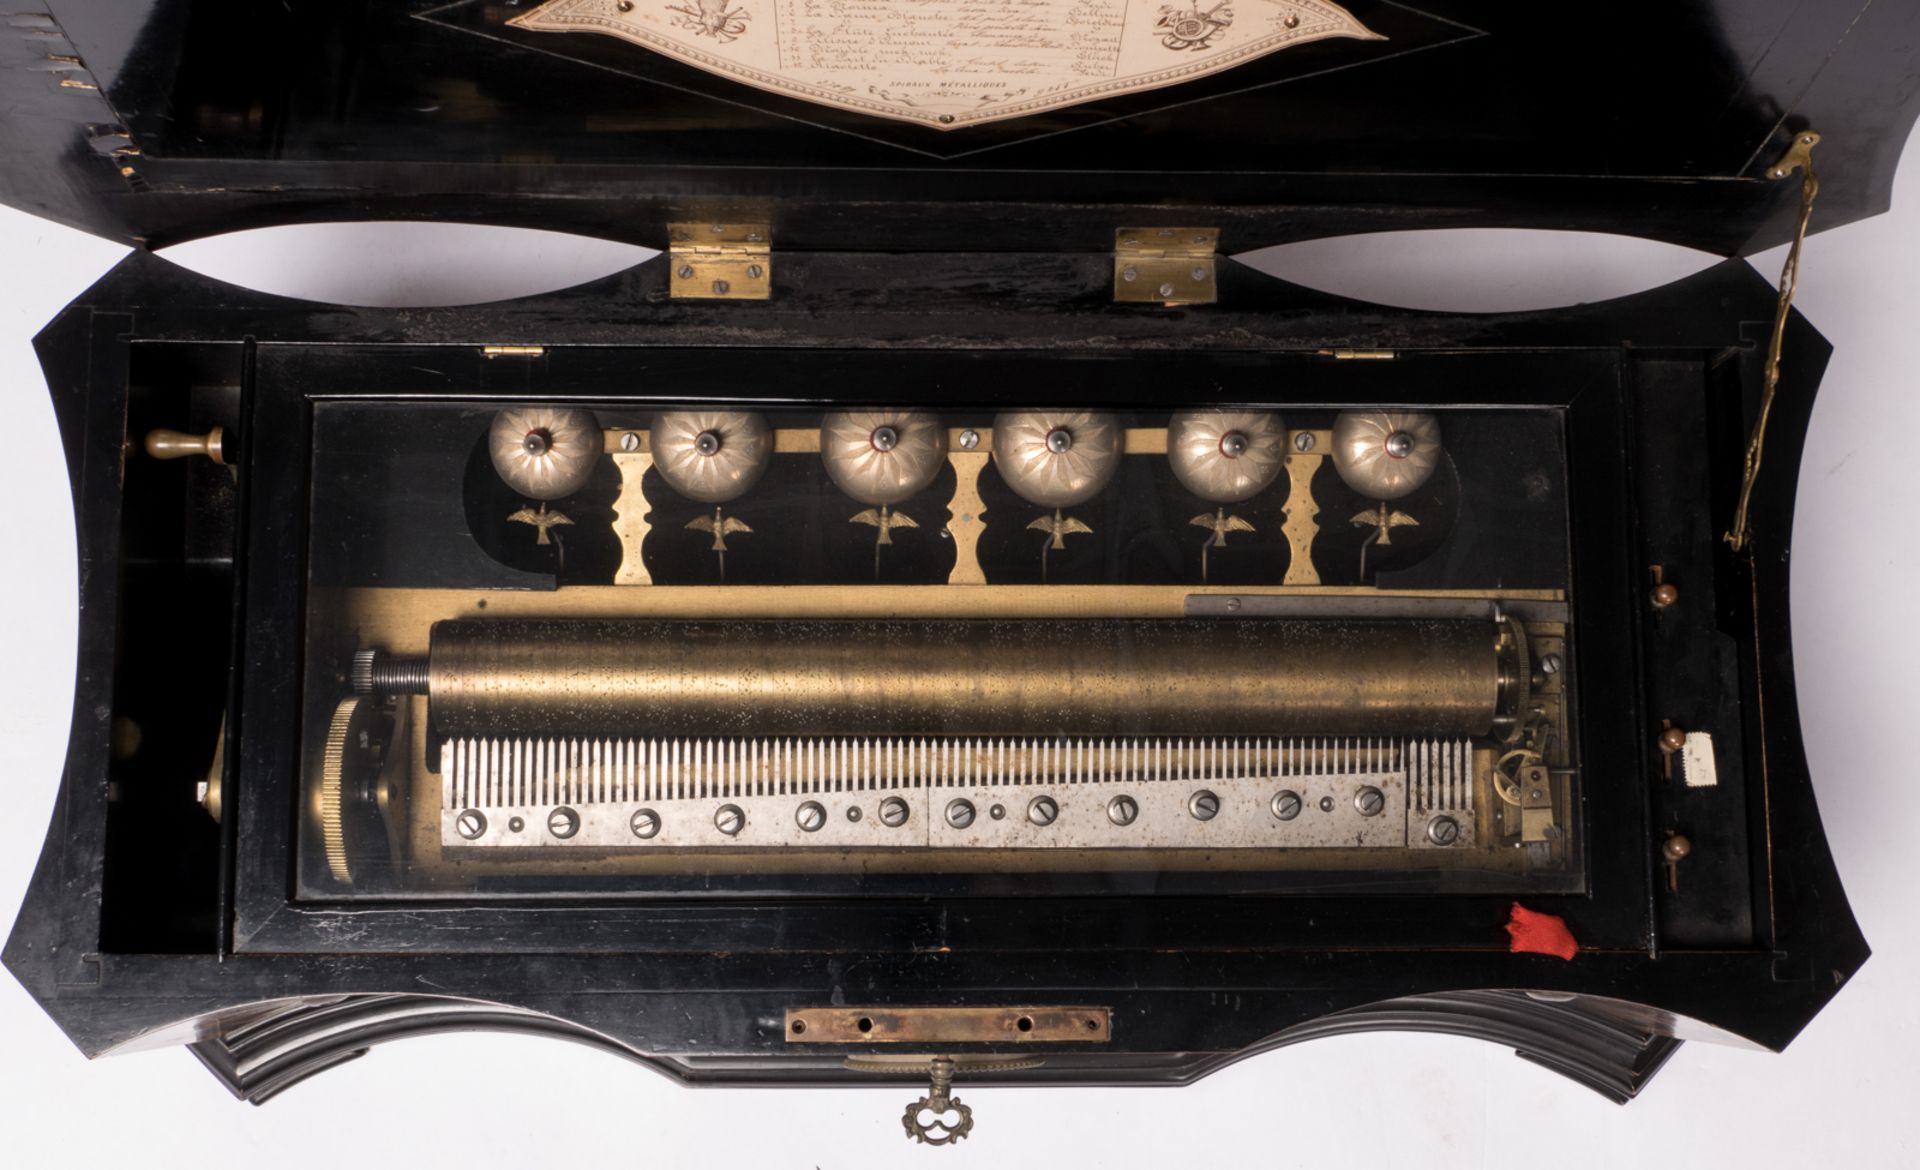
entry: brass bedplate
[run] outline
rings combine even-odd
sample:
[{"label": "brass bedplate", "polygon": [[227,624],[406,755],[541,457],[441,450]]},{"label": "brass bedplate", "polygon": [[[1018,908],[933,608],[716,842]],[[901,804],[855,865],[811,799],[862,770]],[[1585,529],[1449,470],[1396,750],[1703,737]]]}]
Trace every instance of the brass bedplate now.
[{"label": "brass bedplate", "polygon": [[[812,428],[772,428],[733,412],[684,412],[645,429],[588,425],[583,411],[503,410],[492,440],[494,466],[527,503],[507,519],[566,539],[568,495],[604,455],[621,477],[614,527],[625,553],[613,583],[533,591],[443,588],[315,588],[309,637],[358,647],[319,751],[310,751],[309,806],[330,878],[351,887],[367,856],[405,866],[409,889],[466,888],[489,878],[698,873],[986,873],[1187,870],[1464,870],[1514,874],[1565,861],[1572,772],[1566,765],[1566,596],[1557,589],[1400,589],[1321,584],[1312,557],[1320,461],[1376,443],[1380,466],[1342,477],[1376,488],[1378,541],[1417,521],[1395,506],[1441,457],[1431,417],[1376,413],[1294,433],[1258,412],[1219,412],[1164,428],[1116,427],[1085,411],[978,428],[937,426],[919,412],[857,412]],[[666,483],[712,509],[699,535],[723,558],[733,502],[775,454],[817,454],[874,531],[875,578],[892,538],[940,518],[899,509],[944,466],[956,470],[944,531],[957,550],[947,584],[654,585],[641,557],[663,458],[679,461]],[[1125,455],[1171,458],[1184,486],[1217,505],[1207,547],[1233,531],[1225,519],[1284,530],[1292,555],[1282,581],[1262,585],[990,584],[978,557],[981,474],[1022,442],[1033,459],[994,466],[1039,515],[1031,525],[1043,559]],[[1276,481],[1286,486],[1283,516],[1252,514],[1243,502]]]}]

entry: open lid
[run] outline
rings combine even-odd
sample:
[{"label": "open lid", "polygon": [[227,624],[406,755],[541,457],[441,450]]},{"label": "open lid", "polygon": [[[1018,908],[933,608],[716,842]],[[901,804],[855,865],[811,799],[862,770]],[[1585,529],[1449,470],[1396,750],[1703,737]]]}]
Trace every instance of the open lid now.
[{"label": "open lid", "polygon": [[1920,7],[1855,0],[1652,0],[1596,6],[1313,0],[329,0],[20,0],[0,20],[0,200],[113,238],[155,246],[238,228],[293,221],[429,218],[547,227],[659,245],[672,220],[769,222],[777,249],[1108,250],[1116,226],[1218,226],[1224,252],[1347,232],[1436,227],[1527,226],[1629,233],[1730,254],[1773,244],[1789,234],[1797,186],[1764,177],[1798,130],[1818,129],[1819,229],[1882,211],[1920,95]]}]

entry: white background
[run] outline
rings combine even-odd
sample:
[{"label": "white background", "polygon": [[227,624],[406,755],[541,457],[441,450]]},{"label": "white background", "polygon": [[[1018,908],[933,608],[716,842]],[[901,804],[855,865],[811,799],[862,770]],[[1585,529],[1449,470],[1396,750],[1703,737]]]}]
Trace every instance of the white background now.
[{"label": "white background", "polygon": [[[608,1055],[554,1042],[482,1034],[406,1041],[318,1077],[259,1109],[237,1103],[182,1049],[85,1062],[11,978],[0,978],[0,1165],[182,1166],[509,1165],[839,1167],[925,1165],[1185,1166],[1206,1164],[1611,1167],[1914,1165],[1920,974],[1920,793],[1914,743],[1916,465],[1920,465],[1920,391],[1913,371],[1920,320],[1920,167],[1912,151],[1890,215],[1816,236],[1807,249],[1800,305],[1836,347],[1807,440],[1795,527],[1793,613],[1803,725],[1829,841],[1876,957],[1783,1056],[1690,1043],[1626,1109],[1486,1044],[1443,1037],[1385,1035],[1321,1041],[1246,1061],[1186,1090],[965,1090],[979,1122],[972,1137],[951,1151],[910,1147],[897,1119],[917,1088],[825,1091],[689,1090]],[[65,470],[30,336],[122,254],[119,247],[0,209],[0,401],[8,424],[0,462],[0,607],[8,629],[0,672],[0,927],[11,922],[41,842],[65,751],[75,640],[75,562]],[[1262,263],[1300,282],[1391,302],[1481,311],[1596,299],[1664,282],[1709,259],[1626,239],[1468,232],[1316,243],[1278,251]],[[176,253],[210,272],[280,291],[368,304],[482,299],[566,284],[625,266],[644,253],[536,234],[476,245],[463,231],[375,228],[341,238],[306,230],[206,243]],[[1771,280],[1781,253],[1756,259]]]}]

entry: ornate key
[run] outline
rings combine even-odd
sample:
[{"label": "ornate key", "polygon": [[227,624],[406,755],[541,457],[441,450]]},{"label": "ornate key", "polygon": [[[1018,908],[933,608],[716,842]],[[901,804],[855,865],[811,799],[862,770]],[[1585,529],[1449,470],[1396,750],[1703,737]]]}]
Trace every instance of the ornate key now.
[{"label": "ornate key", "polygon": [[934,1145],[949,1144],[967,1136],[973,1125],[972,1109],[950,1093],[956,1064],[950,1058],[940,1057],[932,1061],[928,1070],[930,1085],[928,1094],[909,1105],[903,1116],[903,1125],[908,1136],[919,1142]]}]

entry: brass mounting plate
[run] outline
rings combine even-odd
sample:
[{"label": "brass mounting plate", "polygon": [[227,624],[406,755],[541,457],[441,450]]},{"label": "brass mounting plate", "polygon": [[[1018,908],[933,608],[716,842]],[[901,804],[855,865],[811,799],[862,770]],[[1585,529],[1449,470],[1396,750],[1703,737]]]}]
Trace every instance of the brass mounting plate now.
[{"label": "brass mounting plate", "polygon": [[1117,303],[1213,304],[1217,299],[1216,256],[1219,234],[1215,228],[1122,228],[1117,231],[1114,259],[1114,298]]},{"label": "brass mounting plate", "polygon": [[1100,1007],[1016,1005],[1012,1006],[954,1007],[834,1006],[788,1009],[784,1031],[788,1042],[818,1044],[935,1044],[1066,1042],[1105,1043],[1111,1039],[1111,1009]]},{"label": "brass mounting plate", "polygon": [[768,300],[771,294],[771,234],[767,224],[670,223],[669,229],[670,295],[682,299]]}]

